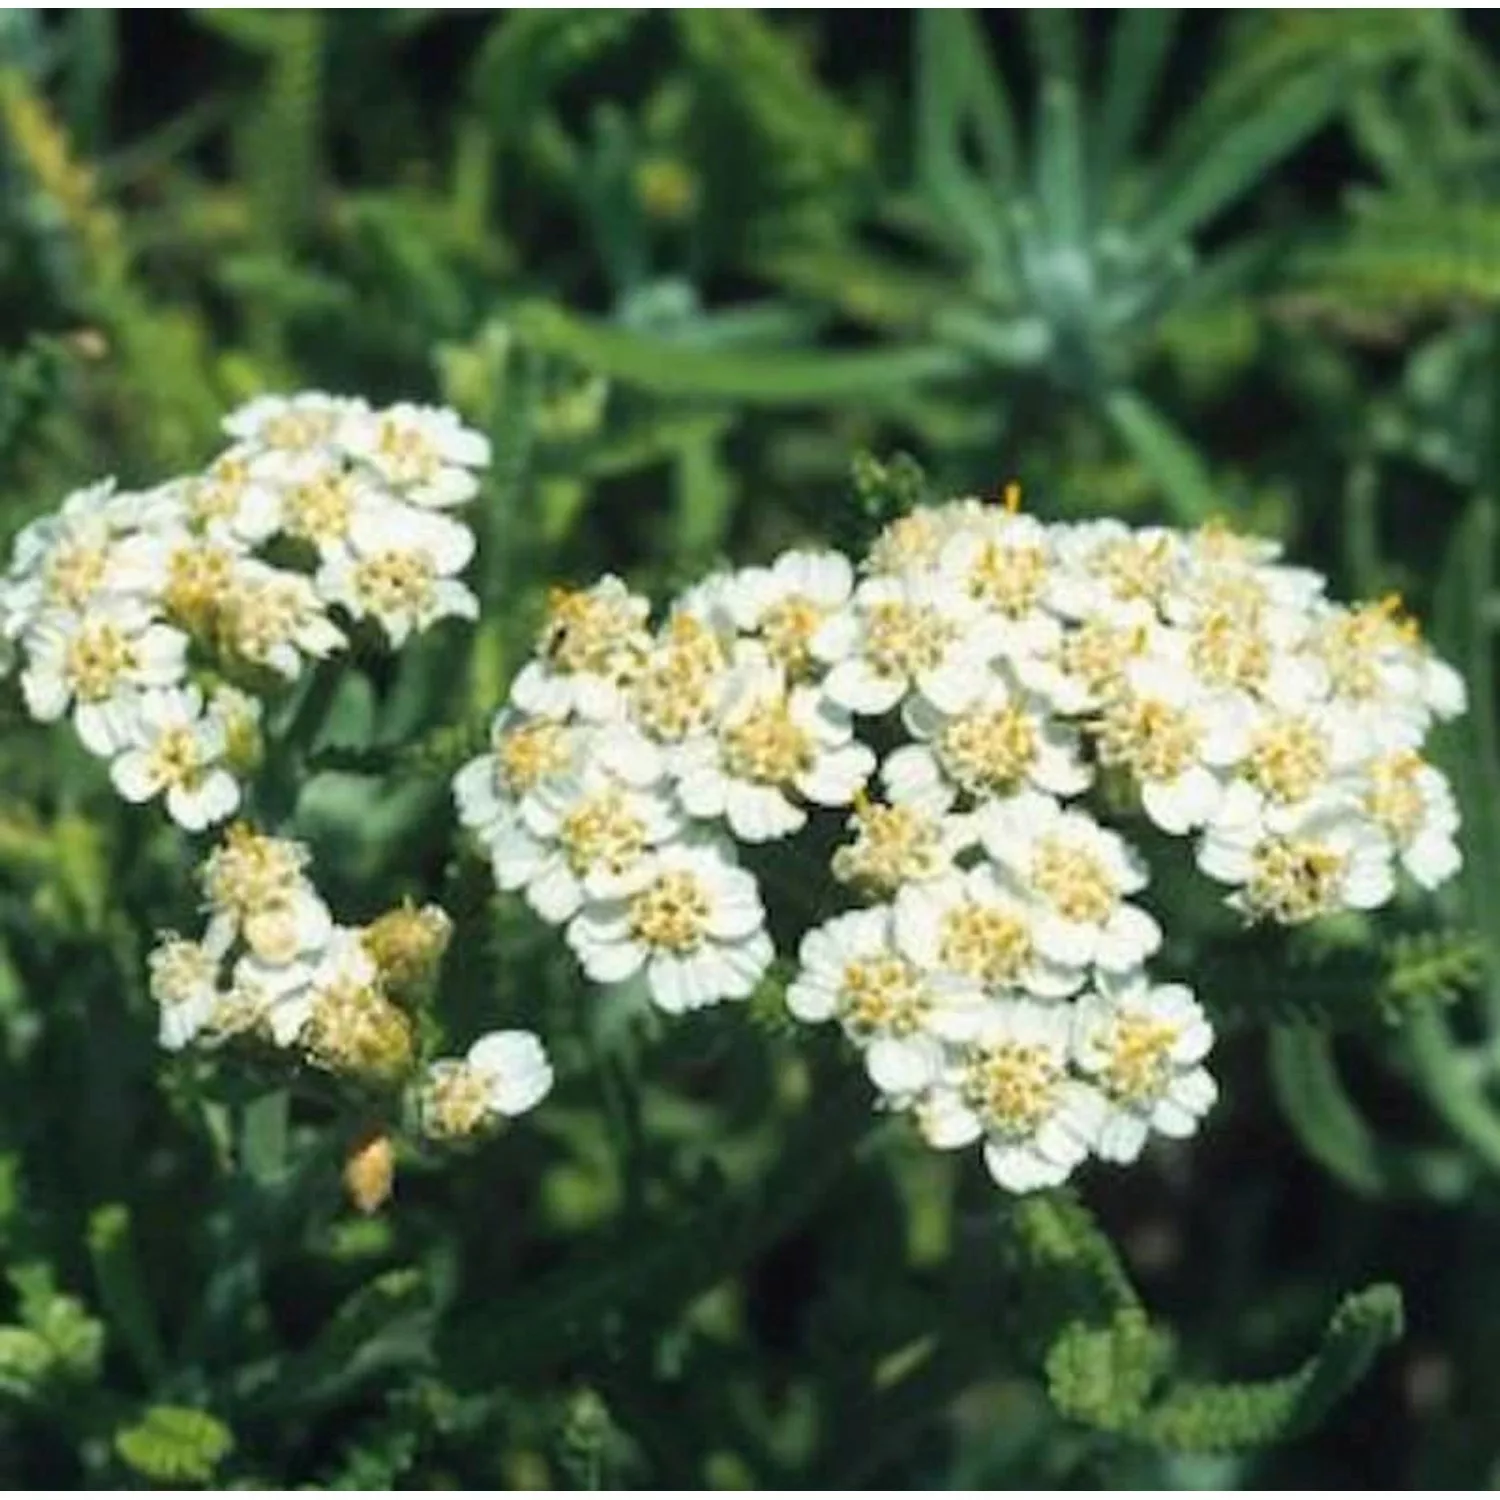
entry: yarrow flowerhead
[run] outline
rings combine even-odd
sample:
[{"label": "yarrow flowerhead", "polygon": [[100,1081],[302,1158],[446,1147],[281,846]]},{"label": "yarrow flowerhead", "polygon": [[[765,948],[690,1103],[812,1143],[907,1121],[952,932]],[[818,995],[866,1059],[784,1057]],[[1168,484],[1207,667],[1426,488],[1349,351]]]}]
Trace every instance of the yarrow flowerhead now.
[{"label": "yarrow flowerhead", "polygon": [[261,703],[298,680],[310,664],[346,650],[353,628],[370,629],[392,649],[444,618],[474,618],[479,602],[459,576],[474,552],[474,533],[450,512],[475,496],[489,444],[446,409],[399,405],[379,411],[362,400],[309,393],[254,399],[224,421],[233,443],[201,472],[140,493],[117,490],[112,480],[77,491],[18,535],[0,585],[0,674],[18,668],[26,709],[42,723],[70,717],[86,749],[111,763],[111,777],[123,796],[137,803],[161,798],[172,820],[194,833],[233,816],[254,763]]},{"label": "yarrow flowerhead", "polygon": [[1187,986],[1150,977],[1165,936],[1148,894],[1150,871],[1124,830],[1131,820],[1190,843],[1197,866],[1246,920],[1288,926],[1389,901],[1403,877],[1431,889],[1459,868],[1456,806],[1447,780],[1420,752],[1428,728],[1464,709],[1463,681],[1431,652],[1395,602],[1349,608],[1328,600],[1320,575],[1280,563],[1276,545],[1211,524],[1193,532],[1108,521],[1049,524],[1020,512],[1017,492],[1002,507],[968,498],[917,510],[890,523],[861,558],[796,549],[763,566],[716,573],[682,595],[653,630],[649,605],[617,578],[553,594],[535,650],[494,721],[491,747],[456,776],[459,816],[486,849],[501,889],[520,891],[542,919],[562,928],[587,978],[605,987],[641,983],[659,1008],[675,1013],[750,994],[773,960],[766,908],[789,896],[796,965],[785,998],[798,1021],[836,1024],[859,1051],[879,1096],[941,1150],[978,1143],[997,1183],[1017,1193],[1063,1181],[1086,1158],[1131,1162],[1152,1135],[1187,1136],[1214,1101],[1211,1023]]}]

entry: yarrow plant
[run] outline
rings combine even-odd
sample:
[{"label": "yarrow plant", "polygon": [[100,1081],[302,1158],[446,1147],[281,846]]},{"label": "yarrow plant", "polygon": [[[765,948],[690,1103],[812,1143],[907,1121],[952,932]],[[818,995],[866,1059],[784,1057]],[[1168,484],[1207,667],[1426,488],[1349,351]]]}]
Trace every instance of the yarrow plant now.
[{"label": "yarrow plant", "polygon": [[461,769],[453,785],[460,819],[484,845],[500,890],[520,893],[542,920],[561,929],[588,979],[606,987],[639,982],[658,1008],[671,1014],[750,996],[774,960],[761,881],[776,889],[777,845],[844,821],[810,925],[805,880],[791,918],[802,925],[785,1002],[800,1022],[836,1022],[859,1052],[882,1107],[902,1113],[939,1150],[979,1144],[994,1181],[1014,1193],[1062,1183],[1085,1158],[1132,1162],[1152,1135],[1189,1136],[1215,1101],[1211,1023],[1189,986],[1151,972],[1163,939],[1145,859],[1126,834],[1133,821],[1190,844],[1197,867],[1247,921],[1292,926],[1389,902],[1403,877],[1430,890],[1459,869],[1456,802],[1444,775],[1421,756],[1427,730],[1464,709],[1463,680],[1429,650],[1395,599],[1348,608],[1329,600],[1322,576],[1278,561],[1277,547],[1212,524],[1194,532],[1111,522],[1048,524],[1022,512],[1013,489],[1002,506],[964,498],[891,521],[858,560],[833,551],[789,551],[769,566],[715,574],[677,598],[654,628],[649,603],[616,578],[553,593],[534,650],[493,723],[490,749]]},{"label": "yarrow plant", "polygon": [[[401,404],[378,410],[362,400],[314,393],[254,399],[224,422],[233,443],[202,472],[141,493],[119,490],[111,480],[80,490],[20,533],[0,589],[0,671],[17,673],[26,710],[42,723],[69,717],[85,749],[108,762],[112,783],[129,802],[161,800],[171,821],[197,834],[255,805],[256,776],[275,750],[269,712],[298,691],[315,701],[308,668],[353,648],[391,652],[445,618],[475,618],[479,601],[460,576],[476,550],[473,532],[454,512],[473,499],[490,456],[488,441],[445,409]],[[160,1009],[159,1042],[168,1051],[236,1046],[337,1081],[386,1119],[403,1115],[434,1142],[469,1138],[531,1108],[551,1089],[552,1069],[539,1040],[528,1031],[495,1031],[476,1040],[464,1058],[428,1058],[427,1015],[452,923],[438,906],[401,905],[358,927],[337,921],[310,878],[311,850],[239,820],[224,831],[198,872],[207,924],[196,937],[164,933],[149,956],[150,990]],[[389,1190],[385,1187],[351,1189],[370,1208]]]}]

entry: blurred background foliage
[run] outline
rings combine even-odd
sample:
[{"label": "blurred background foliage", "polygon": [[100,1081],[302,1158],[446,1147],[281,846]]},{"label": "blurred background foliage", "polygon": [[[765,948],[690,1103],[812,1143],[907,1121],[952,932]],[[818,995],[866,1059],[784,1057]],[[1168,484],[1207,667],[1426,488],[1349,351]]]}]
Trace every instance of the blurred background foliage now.
[{"label": "blurred background foliage", "polygon": [[[156,1051],[142,955],[154,931],[191,913],[190,847],[115,798],[85,755],[0,706],[0,1477],[13,1486],[147,1483],[353,1486],[1484,1485],[1500,1477],[1500,766],[1493,663],[1500,463],[1500,72],[1493,23],[1442,11],[1026,14],[228,11],[0,16],[0,538],[100,473],[143,484],[207,459],[223,409],[253,392],[305,387],[451,402],[493,436],[499,457],[478,517],[486,614],[345,681],[295,817],[352,921],[406,893],[439,897],[459,919],[443,1003],[455,1042],[495,1024],[535,1025],[561,1062],[559,1092],[523,1126],[457,1161],[402,1160],[393,1203],[370,1219],[347,1207],[337,1174],[365,1121]],[[1021,1205],[872,1117],[846,1057],[783,1024],[774,988],[747,1008],[666,1025],[593,1002],[567,961],[455,840],[444,789],[527,648],[548,582],[613,569],[658,592],[801,538],[839,539],[926,490],[991,492],[1015,476],[1039,513],[1238,523],[1278,536],[1347,595],[1399,590],[1468,675],[1474,710],[1443,747],[1465,807],[1468,873],[1443,899],[1288,942],[1245,933],[1203,896],[1169,956],[1219,1016],[1226,1098],[1197,1142]]]}]

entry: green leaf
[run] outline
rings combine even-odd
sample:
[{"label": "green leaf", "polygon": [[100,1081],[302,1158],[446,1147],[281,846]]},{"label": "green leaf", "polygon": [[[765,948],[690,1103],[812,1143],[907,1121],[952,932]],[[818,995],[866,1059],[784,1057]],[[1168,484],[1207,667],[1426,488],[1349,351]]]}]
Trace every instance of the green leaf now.
[{"label": "green leaf", "polygon": [[709,350],[685,346],[593,320],[549,303],[527,303],[515,311],[513,324],[517,337],[528,345],[657,396],[773,406],[797,406],[844,399],[879,398],[895,403],[905,390],[965,371],[968,363],[962,355],[940,347],[922,345],[848,353],[776,352]]},{"label": "green leaf", "polygon": [[114,1433],[115,1452],[132,1471],[153,1485],[210,1484],[220,1463],[234,1450],[233,1434],[222,1422],[205,1411],[184,1407],[163,1405],[150,1407],[139,1421]]},{"label": "green leaf", "polygon": [[1306,1024],[1274,1026],[1268,1037],[1270,1076],[1277,1103],[1307,1154],[1354,1192],[1366,1198],[1427,1197],[1446,1202],[1459,1201],[1471,1190],[1475,1174],[1465,1157],[1452,1151],[1404,1149],[1381,1140],[1347,1094],[1337,1066],[1331,1039],[1321,1028]]},{"label": "green leaf", "polygon": [[[917,186],[941,216],[949,220],[980,259],[998,268],[1009,260],[1005,232],[993,192],[1013,187],[1019,172],[1019,155],[1010,107],[987,56],[987,44],[974,19],[960,10],[924,10],[917,16],[913,96]],[[966,145],[969,129],[977,120],[990,180],[986,187],[970,169]]]},{"label": "green leaf", "polygon": [[1140,1308],[1124,1308],[1115,1313],[1108,1327],[1098,1328],[1080,1322],[1069,1324],[1048,1349],[1045,1365],[1049,1396],[1062,1416],[1108,1431],[1124,1431],[1139,1417],[1171,1354],[1171,1340],[1152,1325]]},{"label": "green leaf", "polygon": [[1130,452],[1159,486],[1178,525],[1198,526],[1223,513],[1224,507],[1206,467],[1196,450],[1147,399],[1130,390],[1117,390],[1105,399],[1105,415]]},{"label": "green leaf", "polygon": [[1165,182],[1137,232],[1137,245],[1142,256],[1162,254],[1230,205],[1263,177],[1269,169],[1309,138],[1331,118],[1345,96],[1346,83],[1342,70],[1330,67],[1269,92],[1250,113],[1226,128],[1182,174]]},{"label": "green leaf", "polygon": [[1089,190],[1084,156],[1078,90],[1064,78],[1048,78],[1042,83],[1035,177],[1036,207],[1047,237],[1058,250],[1083,255],[1087,253]]},{"label": "green leaf", "polygon": [[379,1377],[388,1377],[393,1371],[423,1368],[430,1362],[436,1310],[431,1290],[422,1271],[408,1266],[383,1273],[348,1297],[321,1331],[311,1349],[289,1362],[273,1393],[273,1400],[297,1410],[311,1409],[336,1402]]},{"label": "green leaf", "polygon": [[1163,66],[1176,34],[1180,11],[1160,8],[1140,8],[1119,13],[1111,26],[1104,88],[1094,123],[1096,175],[1101,187],[1107,187],[1120,163],[1127,160],[1157,100]]},{"label": "green leaf", "polygon": [[129,1210],[123,1204],[109,1204],[96,1209],[89,1219],[87,1237],[101,1302],[149,1383],[161,1380],[166,1368],[166,1358],[151,1303],[145,1289],[132,1242]]},{"label": "green leaf", "polygon": [[1403,1310],[1399,1289],[1383,1283],[1346,1297],[1331,1317],[1320,1348],[1296,1372],[1278,1379],[1240,1384],[1183,1384],[1144,1414],[1131,1430],[1135,1436],[1160,1447],[1195,1453],[1223,1452],[1284,1442],[1316,1426],[1333,1406],[1364,1377],[1381,1350],[1402,1336]]}]

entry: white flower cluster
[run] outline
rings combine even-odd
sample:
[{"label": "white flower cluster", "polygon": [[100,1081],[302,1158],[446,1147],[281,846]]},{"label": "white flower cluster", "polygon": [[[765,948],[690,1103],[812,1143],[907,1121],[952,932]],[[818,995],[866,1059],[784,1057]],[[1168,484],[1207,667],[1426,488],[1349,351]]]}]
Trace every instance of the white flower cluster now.
[{"label": "white flower cluster", "polygon": [[[339,925],[307,875],[307,848],[235,823],[199,871],[207,914],[206,930],[196,939],[165,933],[149,956],[150,989],[160,1008],[160,1043],[168,1051],[250,1037],[326,1071],[380,1086],[410,1082],[416,1066],[417,1035],[412,1015],[430,992],[452,929],[448,916],[437,906],[395,908],[361,928]],[[431,1062],[418,1083],[420,1118],[427,1133],[440,1140],[461,1137],[532,1108],[551,1089],[552,1071],[538,1039],[528,1032],[503,1031],[480,1038],[465,1058]]]},{"label": "white flower cluster", "polygon": [[162,796],[172,819],[199,831],[230,816],[240,804],[240,779],[258,758],[261,696],[299,678],[308,662],[343,650],[349,623],[374,620],[393,648],[445,616],[475,617],[478,601],[458,577],[475,550],[472,530],[448,512],[474,497],[490,445],[447,410],[402,404],[377,411],[363,401],[308,393],[255,399],[225,420],[233,443],[204,472],[143,492],[120,491],[109,481],[84,489],[18,534],[9,571],[0,581],[0,674],[19,663],[26,708],[43,723],[70,716],[86,749],[107,760],[119,793],[136,803]]},{"label": "white flower cluster", "polygon": [[[788,1005],[804,1021],[839,1020],[887,1104],[908,1112],[940,1149],[981,1141],[992,1176],[1014,1192],[1061,1182],[1085,1156],[1132,1161],[1150,1134],[1189,1135],[1217,1092],[1204,1064],[1213,1032],[1188,988],[1146,976],[1163,933],[1137,899],[1148,882],[1142,858],[1104,821],[1134,809],[1164,833],[1194,838],[1198,865],[1249,919],[1289,924],[1390,899],[1398,867],[1429,888],[1458,868],[1453,793],[1419,751],[1431,722],[1463,710],[1463,681],[1425,647],[1393,601],[1350,609],[1327,600],[1320,575],[1278,563],[1275,546],[1210,526],[1193,533],[1115,523],[1046,524],[1007,505],[962,500],[908,514],[883,531],[858,569],[837,552],[788,552],[769,567],[716,575],[681,597],[654,631],[647,603],[614,578],[554,596],[535,651],[494,723],[491,750],[462,769],[454,784],[461,820],[484,841],[501,889],[521,891],[541,918],[561,927],[590,979],[611,984],[643,972],[656,1004],[673,1012],[749,994],[773,956],[759,890],[735,850],[795,836],[817,808],[849,807],[849,838],[832,856],[831,875],[866,902],[804,933]],[[787,862],[787,886],[825,894]],[[878,768],[882,801],[864,790]]]}]

